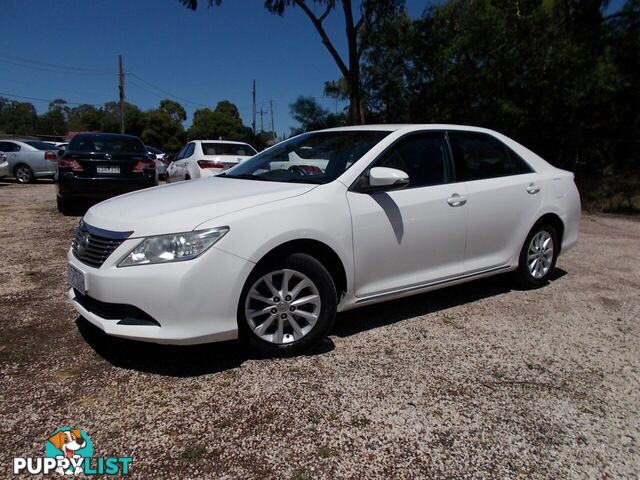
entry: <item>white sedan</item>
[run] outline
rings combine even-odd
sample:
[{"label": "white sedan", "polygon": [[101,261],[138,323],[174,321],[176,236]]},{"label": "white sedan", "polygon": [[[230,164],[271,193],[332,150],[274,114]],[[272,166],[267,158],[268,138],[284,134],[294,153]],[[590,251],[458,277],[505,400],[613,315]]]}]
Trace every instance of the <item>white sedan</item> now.
[{"label": "white sedan", "polygon": [[213,140],[193,140],[183,147],[174,160],[167,169],[167,183],[212,176],[230,168],[254,156],[257,152],[250,145],[240,142]]},{"label": "white sedan", "polygon": [[557,256],[576,244],[581,207],[572,173],[554,167],[531,151],[500,133],[480,128],[450,125],[379,126],[340,127],[304,134],[274,146],[221,175],[194,183],[162,186],[108,200],[90,209],[80,224],[68,257],[69,299],[80,314],[110,335],[158,343],[191,344],[241,338],[258,350],[277,355],[303,351],[330,333],[337,312],[511,271],[524,288],[542,287],[552,278]]}]

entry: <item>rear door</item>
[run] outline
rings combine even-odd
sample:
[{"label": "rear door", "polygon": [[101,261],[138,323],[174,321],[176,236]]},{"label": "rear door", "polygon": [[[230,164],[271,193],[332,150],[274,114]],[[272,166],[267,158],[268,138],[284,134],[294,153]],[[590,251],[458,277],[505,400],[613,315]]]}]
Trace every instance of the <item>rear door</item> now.
[{"label": "rear door", "polygon": [[519,252],[533,217],[538,210],[542,199],[541,186],[537,180],[538,174],[520,157],[497,138],[486,133],[466,131],[448,131],[454,157],[457,178],[465,181],[468,193],[468,222],[465,255],[465,268],[468,272],[505,266]]}]

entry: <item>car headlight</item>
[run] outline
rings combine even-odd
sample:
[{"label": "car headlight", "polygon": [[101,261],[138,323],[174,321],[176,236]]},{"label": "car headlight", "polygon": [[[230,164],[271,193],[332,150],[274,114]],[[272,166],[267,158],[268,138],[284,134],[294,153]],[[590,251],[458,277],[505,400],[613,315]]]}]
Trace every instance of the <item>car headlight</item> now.
[{"label": "car headlight", "polygon": [[118,267],[173,262],[190,260],[199,256],[212,246],[229,231],[229,227],[218,227],[212,229],[150,237],[146,238],[138,245],[119,263]]}]

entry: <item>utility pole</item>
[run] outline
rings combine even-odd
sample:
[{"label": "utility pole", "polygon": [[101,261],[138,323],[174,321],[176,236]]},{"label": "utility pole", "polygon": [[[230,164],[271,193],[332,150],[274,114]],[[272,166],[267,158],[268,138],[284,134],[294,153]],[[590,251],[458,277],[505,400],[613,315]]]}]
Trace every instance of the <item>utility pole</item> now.
[{"label": "utility pole", "polygon": [[273,111],[273,103],[272,99],[270,99],[270,103],[271,119],[271,126],[274,137],[274,141],[276,138],[275,129]]},{"label": "utility pole", "polygon": [[122,55],[118,55],[119,73],[119,90],[120,124],[120,133],[124,134],[125,132],[124,113],[125,95],[124,74],[123,70]]},{"label": "utility pole", "polygon": [[260,116],[260,131],[262,132],[264,131],[263,122],[263,117],[265,113],[268,113],[261,108],[259,112]]},{"label": "utility pole", "polygon": [[252,99],[253,110],[252,125],[253,133],[255,136],[256,132],[256,82],[254,78],[253,82]]}]

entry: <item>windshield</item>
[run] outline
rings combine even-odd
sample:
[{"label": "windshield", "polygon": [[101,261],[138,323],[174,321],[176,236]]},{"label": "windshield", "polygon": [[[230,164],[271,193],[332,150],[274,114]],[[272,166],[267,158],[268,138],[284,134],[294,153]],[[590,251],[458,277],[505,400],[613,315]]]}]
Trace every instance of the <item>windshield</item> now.
[{"label": "windshield", "polygon": [[246,144],[213,143],[202,143],[202,147],[204,155],[222,155],[245,156],[252,156],[256,154],[256,152],[253,148]]},{"label": "windshield", "polygon": [[121,152],[136,153],[145,153],[144,146],[141,141],[134,137],[121,136],[115,135],[103,135],[97,134],[95,135],[76,135],[69,144],[68,150],[75,152],[102,152],[117,153]]},{"label": "windshield", "polygon": [[57,150],[57,148],[54,144],[40,141],[25,141],[23,142],[39,150]]},{"label": "windshield", "polygon": [[338,131],[334,132],[316,132],[304,134],[275,146],[238,165],[228,172],[218,175],[223,177],[282,182],[291,182],[324,184],[333,181],[370,150],[374,146],[390,133],[385,131]]}]

